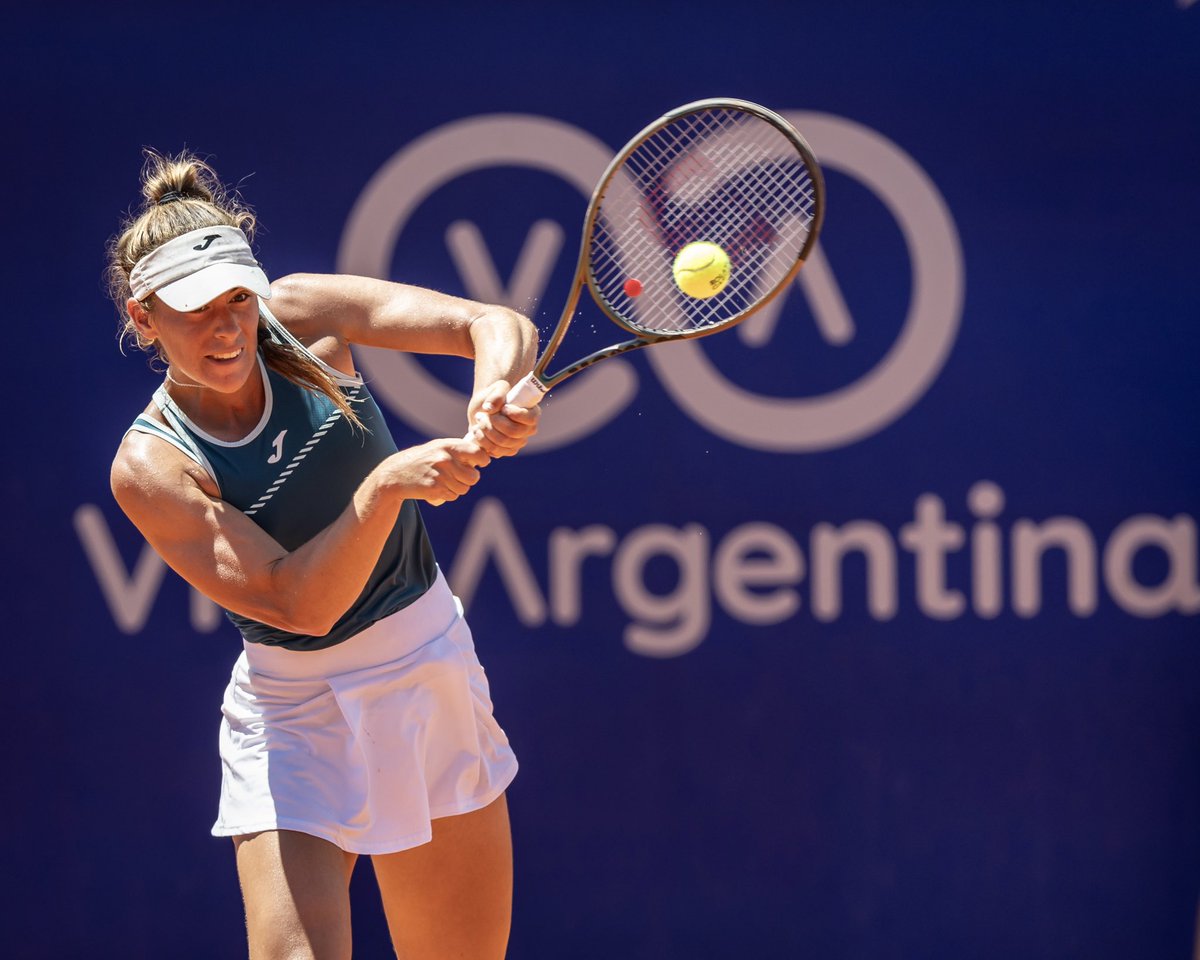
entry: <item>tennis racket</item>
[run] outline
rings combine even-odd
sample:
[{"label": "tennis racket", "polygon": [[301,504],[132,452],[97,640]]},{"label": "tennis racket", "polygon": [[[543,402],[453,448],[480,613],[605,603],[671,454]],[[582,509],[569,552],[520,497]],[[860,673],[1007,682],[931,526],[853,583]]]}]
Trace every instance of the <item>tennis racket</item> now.
[{"label": "tennis racket", "polygon": [[[735,99],[707,99],[679,106],[642,130],[611,161],[594,189],[584,222],[580,253],[570,292],[555,330],[535,366],[506,396],[509,403],[527,407],[538,404],[553,387],[600,361],[658,343],[708,336],[734,326],[773,299],[795,275],[816,243],[824,212],[824,183],[818,163],[803,137],[781,116],[757,104]],[[604,315],[632,337],[594,352],[548,375],[547,371],[568,330],[585,285]],[[698,299],[683,292],[675,282],[673,266],[680,249],[701,240],[721,246],[730,260],[729,279],[717,294]]]},{"label": "tennis racket", "polygon": [[[594,190],[584,222],[580,254],[568,299],[552,336],[531,373],[514,386],[506,399],[522,407],[538,403],[551,388],[603,359],[662,342],[707,336],[734,326],[775,297],[795,275],[816,243],[824,212],[824,184],[816,158],[800,134],[781,116],[757,104],[734,99],[707,99],[677,107],[641,131],[612,160]],[[568,331],[584,286],[607,317],[633,337],[594,352],[548,375],[546,371]],[[701,300],[683,293],[675,283],[672,265],[681,248],[698,240],[720,245],[730,259],[730,278],[721,292]]]}]

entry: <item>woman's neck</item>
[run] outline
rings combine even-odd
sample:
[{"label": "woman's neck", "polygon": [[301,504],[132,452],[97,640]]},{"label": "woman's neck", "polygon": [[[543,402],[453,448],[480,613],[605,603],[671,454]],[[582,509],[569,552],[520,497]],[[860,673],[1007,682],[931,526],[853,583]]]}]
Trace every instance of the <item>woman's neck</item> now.
[{"label": "woman's neck", "polygon": [[194,424],[218,439],[229,441],[238,440],[247,435],[261,420],[265,404],[265,393],[262,367],[256,363],[245,384],[234,393],[223,393],[199,383],[177,378],[167,366],[165,389],[173,401]]}]

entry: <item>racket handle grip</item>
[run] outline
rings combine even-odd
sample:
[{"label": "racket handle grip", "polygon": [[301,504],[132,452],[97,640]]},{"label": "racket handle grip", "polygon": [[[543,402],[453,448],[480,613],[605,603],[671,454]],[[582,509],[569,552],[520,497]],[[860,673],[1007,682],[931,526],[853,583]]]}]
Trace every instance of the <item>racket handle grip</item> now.
[{"label": "racket handle grip", "polygon": [[[506,403],[528,408],[538,405],[549,390],[530,372],[513,386],[506,396]],[[446,501],[439,500],[429,501],[431,506],[439,506]],[[471,439],[473,431],[469,430],[463,439]]]},{"label": "racket handle grip", "polygon": [[538,405],[549,390],[531,372],[524,377],[515,385],[510,390],[506,396],[506,402],[512,404],[527,408]]}]

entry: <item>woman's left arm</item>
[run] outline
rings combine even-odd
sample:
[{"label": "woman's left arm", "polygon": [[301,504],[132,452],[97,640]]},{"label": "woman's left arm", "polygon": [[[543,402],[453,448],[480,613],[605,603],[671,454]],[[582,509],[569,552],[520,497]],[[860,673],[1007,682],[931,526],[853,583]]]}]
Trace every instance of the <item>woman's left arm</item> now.
[{"label": "woman's left arm", "polygon": [[352,370],[349,345],[353,343],[417,353],[455,355],[475,360],[473,392],[467,407],[467,428],[478,423],[477,439],[492,458],[518,453],[536,430],[540,409],[519,407],[503,403],[507,390],[533,368],[537,349],[537,329],[526,317],[506,307],[484,304],[413,286],[357,276],[296,274],[272,283],[271,311],[296,337],[323,353],[333,353],[343,369]]}]

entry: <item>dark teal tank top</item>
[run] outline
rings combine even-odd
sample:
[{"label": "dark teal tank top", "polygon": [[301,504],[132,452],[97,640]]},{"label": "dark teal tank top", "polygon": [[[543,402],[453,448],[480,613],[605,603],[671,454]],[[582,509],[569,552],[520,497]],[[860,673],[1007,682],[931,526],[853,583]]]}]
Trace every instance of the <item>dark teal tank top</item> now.
[{"label": "dark teal tank top", "polygon": [[[261,353],[258,362],[264,377],[266,398],[262,420],[245,438],[230,443],[211,437],[189,420],[161,386],[154,397],[170,428],[143,416],[130,428],[160,436],[204,466],[217,483],[222,499],[241,510],[286,549],[293,550],[310,540],[340,515],[367,474],[397,448],[377,404],[364,383],[322,364],[351,401],[364,429],[353,428],[325,395],[297,386],[265,366]],[[438,569],[416,502],[406,501],[362,593],[326,635],[318,637],[290,633],[226,610],[227,615],[247,641],[303,650],[321,649],[341,642],[419,598],[433,583]],[[287,331],[265,312],[272,335],[304,349]]]}]

